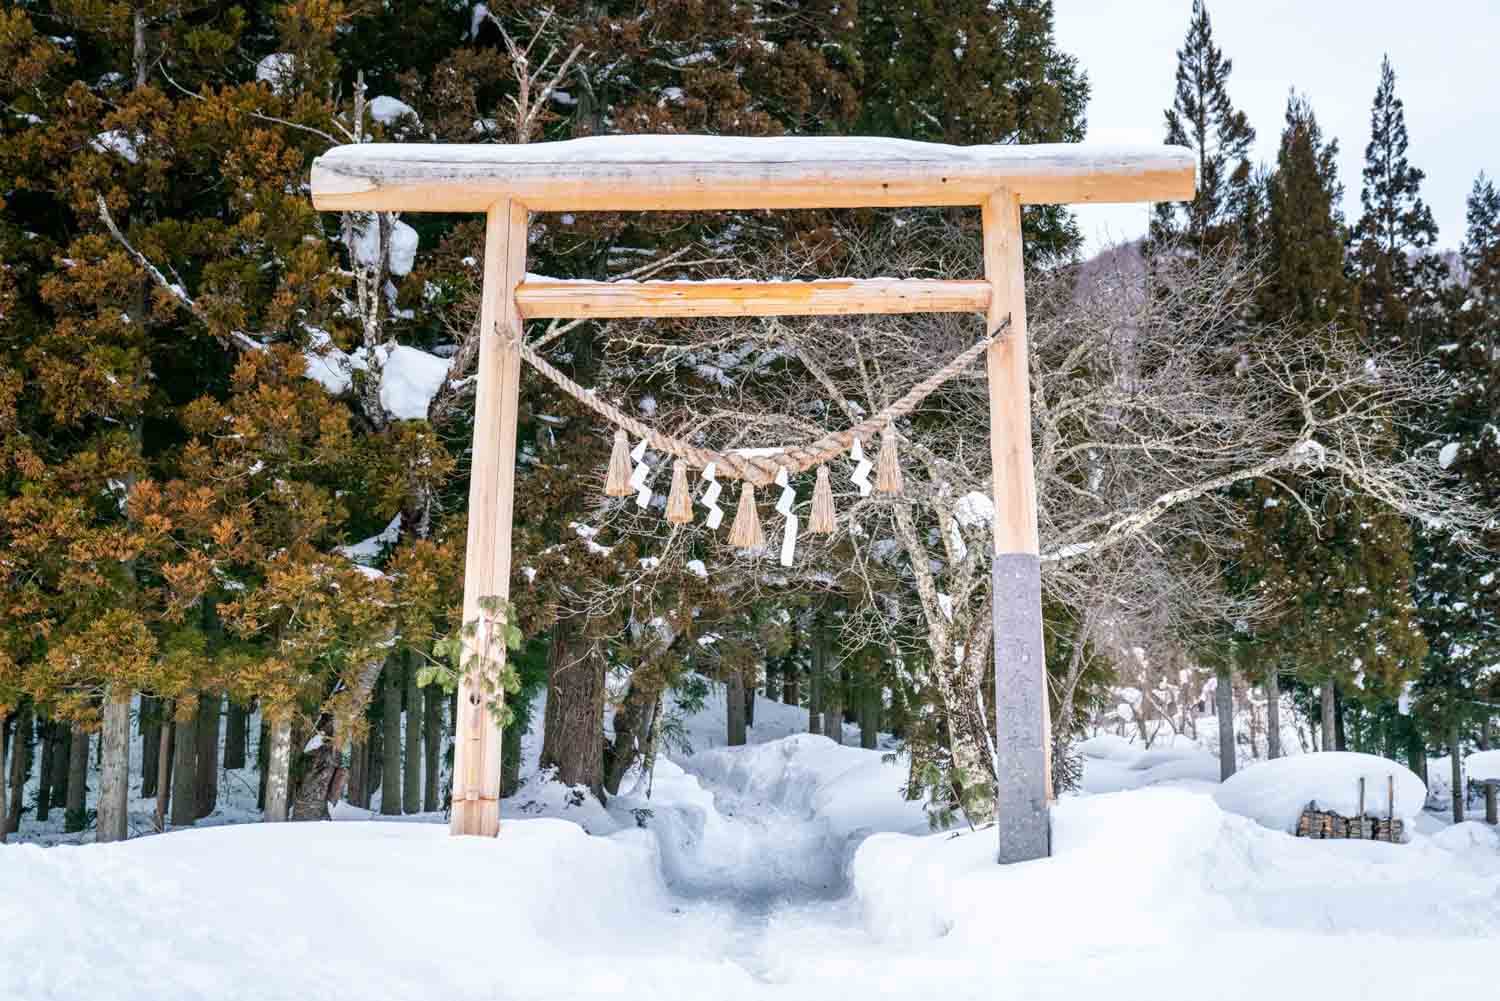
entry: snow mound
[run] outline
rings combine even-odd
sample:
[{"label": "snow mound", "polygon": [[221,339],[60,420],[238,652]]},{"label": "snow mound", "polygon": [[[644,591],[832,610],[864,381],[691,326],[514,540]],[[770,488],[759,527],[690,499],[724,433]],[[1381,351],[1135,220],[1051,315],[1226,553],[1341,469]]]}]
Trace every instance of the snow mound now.
[{"label": "snow mound", "polygon": [[[1386,817],[1389,808],[1409,826],[1424,807],[1427,789],[1419,777],[1399,763],[1373,755],[1353,752],[1325,752],[1264,761],[1249,766],[1223,783],[1213,796],[1222,809],[1249,818],[1268,828],[1294,834],[1299,815],[1312,802],[1320,809],[1351,817],[1360,814],[1359,790],[1361,777],[1365,780],[1364,814],[1373,817]],[[1387,778],[1394,776],[1395,804],[1387,804]]]},{"label": "snow mound", "polygon": [[1138,758],[1142,752],[1139,747],[1115,734],[1103,733],[1087,739],[1079,743],[1076,749],[1083,757],[1105,760],[1132,762]]},{"label": "snow mound", "polygon": [[1500,750],[1487,750],[1473,753],[1466,758],[1464,764],[1464,770],[1469,780],[1476,782],[1500,782]]},{"label": "snow mound", "polygon": [[416,117],[413,107],[394,97],[386,95],[379,95],[370,100],[368,107],[372,118],[381,124],[390,125],[407,116]]},{"label": "snow mound", "polygon": [[1206,753],[1196,746],[1158,746],[1140,753],[1130,765],[1132,770],[1142,771],[1154,769],[1165,764],[1206,757]]},{"label": "snow mound", "polygon": [[1458,854],[1478,853],[1487,852],[1493,854],[1500,854],[1500,830],[1478,821],[1466,821],[1446,827],[1430,837],[1430,842],[1441,849]]}]

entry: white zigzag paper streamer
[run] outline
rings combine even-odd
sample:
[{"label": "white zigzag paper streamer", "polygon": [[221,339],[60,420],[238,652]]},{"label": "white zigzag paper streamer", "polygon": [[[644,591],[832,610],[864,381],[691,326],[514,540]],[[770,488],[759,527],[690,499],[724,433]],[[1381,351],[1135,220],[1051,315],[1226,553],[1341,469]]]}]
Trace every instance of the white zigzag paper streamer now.
[{"label": "white zigzag paper streamer", "polygon": [[644,462],[648,443],[644,438],[632,451],[630,455],[635,464],[628,484],[637,491],[636,500],[638,507],[644,509],[649,506],[652,495],[651,487],[644,481],[651,468]]},{"label": "white zigzag paper streamer", "polygon": [[868,479],[868,475],[874,469],[873,465],[866,457],[860,440],[855,438],[850,450],[850,457],[855,461],[856,465],[851,477],[853,483],[857,486],[862,497],[871,495],[872,486]]},{"label": "white zigzag paper streamer", "polygon": [[724,513],[722,508],[716,503],[723,489],[716,479],[716,464],[710,461],[705,467],[702,474],[703,480],[708,484],[700,498],[699,503],[709,511],[705,525],[711,530],[716,530],[721,524]]},{"label": "white zigzag paper streamer", "polygon": [[795,489],[790,486],[787,468],[783,466],[779,468],[774,482],[783,489],[775,507],[776,511],[785,517],[785,525],[780,554],[780,564],[785,567],[791,567],[793,563],[799,520],[792,510],[796,499]]}]

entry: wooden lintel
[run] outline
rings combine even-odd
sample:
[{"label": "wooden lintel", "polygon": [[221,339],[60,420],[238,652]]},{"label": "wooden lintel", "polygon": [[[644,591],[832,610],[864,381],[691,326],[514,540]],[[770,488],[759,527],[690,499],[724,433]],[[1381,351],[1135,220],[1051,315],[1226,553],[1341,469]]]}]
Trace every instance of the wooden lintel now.
[{"label": "wooden lintel", "polygon": [[891,314],[942,312],[987,312],[991,298],[990,282],[901,279],[853,279],[779,282],[667,281],[639,283],[616,283],[532,278],[517,287],[514,294],[523,319]]},{"label": "wooden lintel", "polygon": [[326,211],[407,211],[482,212],[497,201],[513,197],[535,211],[592,211],[709,210],[980,205],[1001,188],[1024,204],[1140,202],[1189,199],[1194,195],[1194,158],[1187,148],[1168,146],[1109,146],[1086,144],[953,146],[893,139],[849,137],[784,137],[758,138],[653,135],[592,137],[536,144],[364,144],[337,147],[318,157],[310,171],[313,205]]}]

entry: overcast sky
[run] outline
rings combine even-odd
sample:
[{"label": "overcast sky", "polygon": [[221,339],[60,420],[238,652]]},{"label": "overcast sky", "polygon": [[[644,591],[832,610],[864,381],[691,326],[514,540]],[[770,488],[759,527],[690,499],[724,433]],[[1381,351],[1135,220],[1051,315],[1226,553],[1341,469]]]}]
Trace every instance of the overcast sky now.
[{"label": "overcast sky", "polygon": [[[1439,246],[1455,249],[1463,238],[1464,199],[1481,168],[1494,178],[1500,171],[1500,0],[1209,0],[1215,42],[1234,63],[1228,92],[1256,129],[1255,160],[1274,163],[1289,87],[1308,94],[1325,135],[1339,138],[1340,177],[1345,187],[1345,215],[1351,223],[1358,218],[1364,149],[1369,137],[1369,115],[1383,53],[1390,54],[1410,133],[1409,159],[1427,174],[1422,193],[1439,225]],[[1176,49],[1182,44],[1190,14],[1191,0],[1056,0],[1056,34],[1061,48],[1079,58],[1093,88],[1087,116],[1090,141],[1161,143],[1164,137],[1163,111],[1173,98]],[[1144,234],[1148,216],[1146,206],[1083,206],[1077,212],[1089,249]]]}]

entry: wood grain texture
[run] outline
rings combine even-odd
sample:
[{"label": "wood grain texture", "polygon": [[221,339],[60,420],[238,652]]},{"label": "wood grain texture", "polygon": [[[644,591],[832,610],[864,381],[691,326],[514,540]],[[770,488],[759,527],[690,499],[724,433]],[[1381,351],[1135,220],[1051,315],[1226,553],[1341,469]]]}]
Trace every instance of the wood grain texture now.
[{"label": "wood grain texture", "polygon": [[[521,359],[518,346],[523,325],[512,292],[525,273],[528,209],[513,199],[494,204],[487,213],[478,374],[464,586],[463,622],[468,623],[482,619],[481,598],[509,598],[515,453]],[[483,686],[467,674],[460,681],[457,703],[453,792],[450,833],[493,837],[498,834],[501,773],[501,732],[489,708]],[[504,657],[503,641],[492,645]],[[465,661],[476,651],[466,644]]]},{"label": "wood grain texture", "polygon": [[1004,187],[1024,204],[1133,202],[1188,199],[1195,193],[1192,154],[1180,147],[1119,147],[1078,144],[957,147],[908,141],[841,137],[755,139],[693,136],[606,136],[518,146],[470,144],[371,144],[337,147],[315,159],[310,177],[314,205],[321,210],[480,212],[504,198],[516,198],[534,211],[636,211],[978,205]]},{"label": "wood grain texture", "polygon": [[776,282],[672,282],[620,283],[546,280],[533,277],[516,289],[517,304],[524,319],[887,314],[934,312],[986,312],[992,296],[989,282],[900,279],[836,280]]}]

